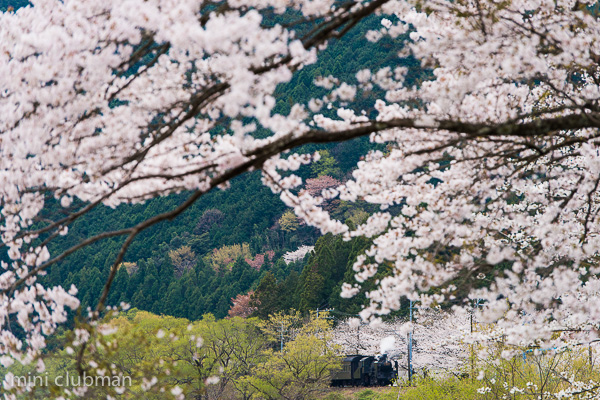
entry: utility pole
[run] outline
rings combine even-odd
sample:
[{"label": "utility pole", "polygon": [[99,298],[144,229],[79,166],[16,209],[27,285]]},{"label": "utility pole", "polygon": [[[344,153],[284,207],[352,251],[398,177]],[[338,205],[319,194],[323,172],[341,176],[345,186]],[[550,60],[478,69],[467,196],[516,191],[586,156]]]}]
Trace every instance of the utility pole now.
[{"label": "utility pole", "polygon": [[[481,306],[481,299],[476,299],[475,302],[474,306],[471,311],[470,316],[470,329],[472,335],[474,332],[474,312],[475,314],[477,308]],[[475,362],[474,345],[471,341],[470,347],[471,359],[471,381],[474,382]],[[471,340],[472,342],[472,337]]]},{"label": "utility pole", "polygon": [[411,324],[411,329],[408,334],[408,370],[409,386],[412,386],[412,331],[413,309],[413,302],[414,301],[410,300],[409,309],[409,320]]},{"label": "utility pole", "polygon": [[357,327],[357,339],[356,343],[355,354],[358,354],[358,349],[360,342],[360,322]]},{"label": "utility pole", "polygon": [[[317,320],[319,320],[320,316],[320,312],[329,312],[334,311],[334,308],[322,309],[317,308],[316,310],[317,316]],[[332,316],[326,316],[325,319],[334,319],[334,317]],[[317,327],[319,334],[321,331],[321,329],[318,324]]]},{"label": "utility pole", "polygon": [[[471,381],[474,382],[474,352],[473,343],[471,342],[470,346],[471,370]],[[471,310],[470,317],[470,327],[471,337],[474,331],[473,319],[474,315],[474,310]],[[471,340],[472,341],[472,337]]]}]

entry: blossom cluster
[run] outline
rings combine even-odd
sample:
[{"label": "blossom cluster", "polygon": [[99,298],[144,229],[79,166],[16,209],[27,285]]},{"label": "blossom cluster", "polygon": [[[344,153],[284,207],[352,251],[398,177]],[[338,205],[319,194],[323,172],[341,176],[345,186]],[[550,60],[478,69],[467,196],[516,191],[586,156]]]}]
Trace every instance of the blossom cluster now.
[{"label": "blossom cluster", "polygon": [[464,338],[469,335],[470,328],[468,315],[429,309],[420,311],[415,321],[411,323],[406,319],[398,319],[393,321],[370,324],[364,324],[355,318],[339,323],[336,327],[333,336],[333,342],[341,347],[345,354],[355,354],[374,355],[387,354],[393,360],[399,363],[400,375],[405,375],[408,367],[408,351],[409,333],[412,333],[412,352],[411,365],[414,371],[419,374],[428,373],[444,376],[458,375],[462,370],[468,358],[467,347],[464,343]]},{"label": "blossom cluster", "polygon": [[[245,172],[260,168],[263,180],[302,220],[326,233],[370,237],[373,244],[355,263],[356,281],[344,284],[344,296],[355,295],[362,282],[375,280],[363,318],[398,310],[404,296],[428,305],[450,301],[458,307],[478,298],[484,300],[486,321],[496,323],[508,340],[524,344],[552,340],[553,325],[595,332],[600,321],[598,276],[600,156],[600,22],[592,0],[511,0],[507,1],[379,0],[349,2],[329,0],[267,0],[208,2],[193,0],[33,0],[31,6],[0,14],[0,236],[11,262],[2,262],[0,278],[0,353],[3,363],[33,361],[58,324],[65,321],[66,308],[77,308],[76,291],[42,287],[36,278],[79,247],[110,236],[128,236],[110,274],[114,276],[133,237],[156,222],[175,217],[204,193]],[[305,104],[293,104],[287,116],[274,112],[276,86],[289,81],[294,72],[315,61],[322,49],[366,16],[381,13],[381,29],[368,31],[367,38],[375,43],[387,35],[398,43],[401,33],[410,38],[391,53],[402,59],[412,55],[430,75],[417,85],[406,85],[406,67],[360,69],[351,83],[329,75],[315,80],[328,93]],[[62,254],[49,254],[47,244],[93,207],[139,202],[176,192],[192,193],[179,208],[123,230],[86,238]],[[319,154],[294,153],[300,145],[348,140],[367,135],[376,146],[358,162],[350,180],[316,194],[300,189],[303,180],[293,172],[318,159]],[[367,202],[379,208],[362,224],[353,229],[332,217],[324,204],[337,199],[346,202]],[[365,92],[383,93],[370,111],[354,105],[354,98]],[[265,20],[264,15],[289,11],[299,20],[285,27]],[[52,220],[42,213],[52,196],[66,211]],[[103,297],[92,317],[103,309]]]},{"label": "blossom cluster", "polygon": [[303,259],[306,255],[314,250],[314,246],[310,246],[302,245],[304,246],[300,246],[297,250],[290,252],[286,252],[283,256],[284,261],[288,264],[292,262],[298,261]]}]

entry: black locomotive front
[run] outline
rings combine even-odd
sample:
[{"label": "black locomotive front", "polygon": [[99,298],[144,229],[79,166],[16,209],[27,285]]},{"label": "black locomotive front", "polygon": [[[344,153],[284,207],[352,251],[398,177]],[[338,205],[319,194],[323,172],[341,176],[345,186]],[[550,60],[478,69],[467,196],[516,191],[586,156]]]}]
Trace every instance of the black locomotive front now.
[{"label": "black locomotive front", "polygon": [[339,370],[332,371],[331,382],[331,386],[385,386],[391,384],[398,374],[398,365],[397,361],[393,362],[389,360],[386,353],[378,357],[359,355],[347,355],[342,362],[342,368]]}]

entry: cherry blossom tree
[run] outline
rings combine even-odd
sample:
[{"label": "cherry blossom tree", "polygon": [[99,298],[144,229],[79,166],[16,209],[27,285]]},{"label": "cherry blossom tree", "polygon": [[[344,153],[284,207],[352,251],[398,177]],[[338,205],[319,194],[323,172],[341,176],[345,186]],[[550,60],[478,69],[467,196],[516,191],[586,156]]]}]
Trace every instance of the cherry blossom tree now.
[{"label": "cherry blossom tree", "polygon": [[250,306],[251,297],[255,292],[251,291],[246,294],[239,294],[234,298],[232,298],[232,305],[228,312],[228,317],[237,317],[246,318],[250,316],[257,308]]},{"label": "cherry blossom tree", "polygon": [[254,256],[254,258],[246,257],[245,259],[246,263],[252,267],[258,270],[264,265],[266,258],[270,262],[271,262],[275,254],[274,250],[269,250],[264,253],[261,253]]},{"label": "cherry blossom tree", "polygon": [[283,258],[286,263],[287,264],[298,261],[303,259],[306,255],[314,250],[314,246],[310,246],[302,245],[304,246],[300,246],[297,250],[285,253],[282,258]]},{"label": "cherry blossom tree", "polygon": [[340,181],[328,175],[323,175],[316,178],[311,179],[307,179],[305,187],[311,196],[316,196],[321,194],[323,190],[327,189],[334,188],[334,189],[342,183]]},{"label": "cherry blossom tree", "polygon": [[[335,190],[341,183],[340,181],[328,175],[322,175],[318,177],[311,179],[310,178],[306,180],[305,188],[311,196],[316,197],[320,197],[324,193],[329,193],[329,189]],[[339,204],[339,200],[332,200],[325,195],[324,195],[320,204],[322,209],[329,213],[333,211]]]},{"label": "cherry blossom tree", "polygon": [[[594,331],[600,322],[598,267],[600,155],[598,151],[600,120],[600,26],[597,3],[590,0],[418,0],[262,0],[242,1],[150,0],[33,1],[33,6],[0,14],[0,191],[2,242],[12,261],[3,263],[0,278],[0,362],[33,362],[58,324],[66,321],[66,308],[77,309],[76,288],[44,287],[36,278],[81,247],[112,236],[125,238],[96,307],[89,314],[93,322],[105,309],[108,292],[129,245],[141,231],[163,220],[174,218],[212,188],[226,188],[229,180],[248,171],[261,170],[263,180],[302,219],[326,233],[371,237],[374,245],[354,263],[358,283],[344,285],[345,297],[359,292],[359,283],[376,278],[377,288],[369,294],[370,304],[361,315],[366,318],[399,308],[401,296],[428,303],[450,300],[460,305],[459,289],[468,289],[470,298],[486,299],[485,319],[504,329],[507,340],[528,342],[553,339],[548,321]],[[432,76],[418,85],[404,85],[405,67],[355,71],[358,84],[320,76],[314,82],[329,91],[326,96],[293,106],[287,116],[273,112],[275,87],[290,80],[293,73],[316,60],[322,49],[374,12],[380,15],[382,27],[366,34],[372,42],[410,32],[410,40],[397,49],[398,57],[413,55]],[[138,202],[176,192],[189,192],[187,200],[172,210],[126,228],[85,238],[60,254],[49,254],[46,245],[94,207]],[[387,150],[366,153],[347,182],[313,195],[300,189],[303,181],[293,172],[320,157],[293,151],[303,144],[345,141],[367,135],[373,143],[387,144]],[[347,202],[366,201],[382,208],[354,230],[329,216],[322,204],[336,198]],[[372,111],[352,106],[358,91],[382,92]],[[65,208],[65,214],[51,220],[42,212],[52,196]],[[285,26],[265,22],[264,16],[289,12],[294,22]],[[79,362],[86,349],[86,334],[80,332]],[[382,265],[387,276],[374,278]],[[487,277],[488,285],[480,285],[479,276]],[[271,134],[254,135],[258,128]]]},{"label": "cherry blossom tree", "polygon": [[[468,360],[468,348],[464,340],[470,334],[469,317],[466,313],[456,313],[427,309],[419,311],[414,322],[410,323],[407,319],[400,319],[372,324],[361,323],[358,318],[350,318],[339,323],[335,328],[332,337],[333,342],[340,346],[345,354],[379,355],[386,353],[393,360],[399,362],[399,373],[400,377],[406,377],[408,369],[408,333],[412,332],[413,343],[412,354],[412,367],[417,373],[444,376],[460,375],[464,370]],[[384,346],[388,339],[391,345]]]}]

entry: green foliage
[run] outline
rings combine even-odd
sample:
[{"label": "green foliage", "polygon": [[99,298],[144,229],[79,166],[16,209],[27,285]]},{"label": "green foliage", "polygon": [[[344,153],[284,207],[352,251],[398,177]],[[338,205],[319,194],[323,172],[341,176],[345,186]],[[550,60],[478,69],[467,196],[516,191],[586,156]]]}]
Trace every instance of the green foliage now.
[{"label": "green foliage", "polygon": [[329,234],[318,239],[314,252],[310,257],[300,276],[298,287],[300,302],[298,308],[303,311],[311,309],[333,307],[340,311],[353,313],[358,312],[365,299],[358,298],[353,302],[341,301],[340,295],[342,282],[352,281],[354,273],[352,267],[357,255],[365,250],[370,242],[364,238],[355,238],[349,241],[344,241],[342,237]]},{"label": "green foliage", "polygon": [[[105,385],[91,385],[85,398],[147,399],[152,400],[175,398],[170,394],[182,393],[186,398],[203,399],[310,399],[328,387],[331,369],[339,367],[340,359],[337,348],[330,343],[331,324],[329,319],[317,318],[314,313],[305,318],[296,313],[289,315],[273,315],[266,321],[236,317],[218,320],[208,313],[196,323],[179,317],[160,316],[135,309],[107,319],[98,330],[91,325],[77,326],[92,335],[82,359],[88,376],[128,376],[127,384],[119,390]],[[36,371],[35,363],[26,366],[18,365],[9,370],[17,376],[48,377],[48,383],[37,386],[28,398],[37,399],[50,398],[57,388],[55,377],[78,376],[75,354],[82,348],[78,345],[73,348],[61,346],[44,355],[46,367],[45,371]],[[288,337],[283,350],[273,345],[274,330],[284,322],[294,331],[293,337]],[[74,339],[76,332],[68,331],[60,340]],[[7,370],[0,367],[0,374],[6,374]]]},{"label": "green foliage", "polygon": [[363,224],[367,219],[369,215],[367,212],[361,209],[354,209],[356,210],[351,210],[348,214],[347,223],[353,224],[351,225],[353,226],[357,226]]},{"label": "green foliage", "polygon": [[262,326],[267,337],[276,337],[280,328],[280,333],[294,331],[295,335],[285,344],[281,352],[270,350],[264,353],[268,358],[257,366],[252,374],[243,378],[256,390],[258,397],[271,400],[281,399],[298,400],[315,398],[317,394],[324,392],[330,383],[331,370],[339,368],[341,364],[341,356],[338,348],[331,345],[330,330],[331,326],[330,321],[322,317],[318,318],[313,312],[303,325],[298,325],[300,314],[294,313],[290,315],[272,315]]},{"label": "green foliage", "polygon": [[0,0],[0,12],[5,12],[11,7],[15,10],[20,9],[18,8],[24,7],[30,4],[28,0]]},{"label": "green foliage", "polygon": [[325,340],[315,335],[300,335],[293,341],[287,344],[281,353],[270,352],[267,360],[257,366],[253,374],[247,378],[250,385],[256,389],[260,397],[267,399],[281,399],[300,400],[313,398],[317,394],[322,392],[328,387],[330,379],[330,370],[337,368],[341,362],[335,351],[330,348]]},{"label": "green foliage", "polygon": [[329,151],[325,150],[320,150],[319,153],[321,157],[319,161],[315,162],[311,165],[311,171],[312,175],[316,177],[323,176],[327,175],[336,178],[341,178],[342,173],[335,158],[330,155]]},{"label": "green foliage", "polygon": [[[126,376],[131,378],[121,394],[110,387],[94,385],[88,388],[85,398],[105,398],[109,395],[121,399],[165,399],[174,398],[170,392],[179,386],[186,398],[247,398],[248,387],[244,386],[242,377],[253,373],[253,366],[265,360],[266,340],[259,328],[258,320],[237,318],[217,320],[208,313],[202,320],[193,323],[185,319],[157,315],[133,309],[111,320],[104,328],[116,331],[107,335],[98,335],[96,343],[103,342],[102,347],[95,343],[94,363],[109,376]],[[50,397],[57,376],[78,376],[72,349],[59,350],[46,356],[46,371],[37,374],[31,366],[11,370],[14,374],[48,376],[49,386],[40,385],[32,397],[42,399]],[[88,368],[88,374],[94,374],[94,370]],[[157,380],[149,385],[154,376]]]},{"label": "green foliage", "polygon": [[183,246],[177,249],[169,251],[169,257],[172,264],[174,268],[174,273],[177,277],[181,277],[184,273],[193,269],[196,263],[196,258],[195,253],[191,250],[190,246]]},{"label": "green foliage", "polygon": [[[135,264],[137,268],[119,271],[114,281],[108,300],[111,306],[125,301],[135,307],[156,313],[196,319],[206,312],[212,312],[219,318],[226,317],[232,298],[257,286],[260,279],[273,266],[267,257],[260,271],[251,267],[243,260],[234,259],[230,268],[217,272],[202,260],[215,249],[245,242],[250,244],[250,256],[275,249],[275,260],[287,249],[279,247],[284,244],[277,236],[277,231],[268,228],[274,225],[285,209],[281,201],[262,185],[257,174],[251,174],[233,182],[227,192],[217,191],[209,193],[172,223],[155,226],[139,235],[128,250],[123,264],[126,268]],[[120,239],[109,239],[77,251],[52,269],[42,279],[47,285],[77,286],[83,309],[97,302],[111,266],[121,244]],[[70,229],[71,236],[64,237],[51,244],[50,253],[57,254],[76,243],[82,238],[109,230],[119,229],[175,207],[186,197],[182,194],[150,201],[143,205],[124,205],[112,210],[101,206],[73,224]],[[309,243],[315,240],[313,228],[301,227],[293,234],[303,235]],[[278,266],[277,275],[285,278],[291,270],[284,264]],[[53,212],[59,214],[62,210],[53,199],[47,199]]]},{"label": "green foliage", "polygon": [[250,250],[248,243],[244,243],[240,244],[235,244],[228,246],[224,246],[214,250],[206,256],[206,263],[211,265],[216,271],[223,269],[231,269],[235,261],[239,259],[251,258]]},{"label": "green foliage", "polygon": [[479,400],[483,397],[477,392],[478,385],[472,383],[468,380],[460,380],[456,378],[441,378],[437,379],[429,379],[421,380],[413,387],[393,387],[373,389],[365,389],[356,393],[353,397],[344,396],[338,393],[333,393],[322,399],[324,400],[340,400],[344,399],[363,400],[464,400]]},{"label": "green foliage", "polygon": [[264,318],[282,308],[280,302],[281,298],[275,277],[272,272],[267,272],[256,289],[251,299],[251,306],[258,308],[253,315]]},{"label": "green foliage", "polygon": [[[304,313],[319,308],[335,307],[337,311],[356,314],[361,308],[365,301],[364,296],[349,300],[340,298],[342,282],[352,281],[354,272],[352,266],[357,256],[368,247],[369,241],[363,238],[355,238],[349,241],[344,241],[342,237],[329,234],[318,239],[314,250],[305,265],[301,263],[292,263],[287,266],[289,273],[278,276],[271,272],[265,274],[254,293],[252,306],[258,307],[254,315],[264,318],[271,314],[281,311],[296,309]],[[275,266],[284,267],[284,262],[277,262]],[[302,268],[301,273],[297,273],[298,267]]]},{"label": "green foliage", "polygon": [[346,400],[346,397],[339,393],[331,393],[322,399],[325,400]]},{"label": "green foliage", "polygon": [[287,210],[281,217],[278,221],[280,226],[283,231],[287,232],[291,232],[297,230],[299,225],[298,220],[298,219],[295,214],[291,210]]},{"label": "green foliage", "polygon": [[[478,382],[474,383],[467,379],[460,380],[456,378],[450,378],[446,379],[429,379],[419,380],[416,386],[409,388],[401,394],[401,399],[406,400],[451,400],[460,399],[462,400],[481,399],[481,395],[476,391],[480,386]],[[389,396],[381,399],[383,400],[393,397]]]}]

